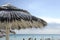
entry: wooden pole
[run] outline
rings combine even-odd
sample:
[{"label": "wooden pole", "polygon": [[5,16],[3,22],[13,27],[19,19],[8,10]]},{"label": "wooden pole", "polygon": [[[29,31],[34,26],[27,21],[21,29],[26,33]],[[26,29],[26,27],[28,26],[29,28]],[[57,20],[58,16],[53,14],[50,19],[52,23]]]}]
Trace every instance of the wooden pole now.
[{"label": "wooden pole", "polygon": [[11,27],[10,23],[7,23],[6,26],[6,40],[10,40],[9,39],[10,27]]},{"label": "wooden pole", "polygon": [[9,25],[7,23],[6,28],[6,40],[9,40]]},{"label": "wooden pole", "polygon": [[9,29],[7,25],[6,28],[6,40],[9,40]]}]

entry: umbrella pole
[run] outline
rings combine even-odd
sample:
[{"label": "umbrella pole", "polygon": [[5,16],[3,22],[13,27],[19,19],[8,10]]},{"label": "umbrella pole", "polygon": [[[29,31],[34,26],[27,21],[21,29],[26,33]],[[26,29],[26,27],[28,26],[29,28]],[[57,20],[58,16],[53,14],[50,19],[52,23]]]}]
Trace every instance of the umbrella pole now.
[{"label": "umbrella pole", "polygon": [[6,28],[6,40],[9,40],[9,33],[10,27],[9,23],[7,23]]}]

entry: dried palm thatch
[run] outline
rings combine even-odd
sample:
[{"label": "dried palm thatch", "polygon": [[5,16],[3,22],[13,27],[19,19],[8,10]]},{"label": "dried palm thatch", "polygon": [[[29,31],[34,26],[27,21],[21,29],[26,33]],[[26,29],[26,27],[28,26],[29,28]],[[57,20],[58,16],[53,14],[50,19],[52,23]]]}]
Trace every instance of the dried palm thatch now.
[{"label": "dried palm thatch", "polygon": [[[0,6],[0,29],[6,29],[7,32],[6,32],[7,35],[9,32],[8,30],[10,30],[10,29],[32,28],[32,27],[39,28],[46,26],[47,24],[45,21],[30,14],[28,11],[22,9],[20,9],[9,4]],[[8,40],[8,39],[5,39]],[[8,36],[8,35],[7,36]],[[7,38],[7,37],[6,37]]]},{"label": "dried palm thatch", "polygon": [[30,28],[34,27],[38,28],[46,26],[47,23],[43,20],[34,16],[31,15],[28,11],[21,9],[19,9],[9,4],[7,5],[0,6],[0,30],[2,28],[3,29],[7,28],[5,27],[6,23],[6,22],[10,23],[12,29],[17,29],[26,28]]}]

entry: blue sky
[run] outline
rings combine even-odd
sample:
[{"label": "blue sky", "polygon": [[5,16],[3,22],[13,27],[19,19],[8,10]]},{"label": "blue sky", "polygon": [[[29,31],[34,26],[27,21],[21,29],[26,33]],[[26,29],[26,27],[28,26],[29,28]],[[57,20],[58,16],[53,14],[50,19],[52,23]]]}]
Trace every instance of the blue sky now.
[{"label": "blue sky", "polygon": [[[0,1],[0,5],[2,5],[8,3],[9,3],[19,8],[27,10],[33,15],[35,16],[43,19],[49,23],[50,21],[50,23],[54,22],[55,23],[59,23],[60,25],[60,0],[2,0]],[[30,33],[28,34],[32,33],[57,33],[58,34],[60,29],[50,29],[50,27],[47,29],[41,29],[43,30],[39,29],[28,29],[20,30],[20,33],[23,33],[21,34],[26,33]],[[51,28],[52,28],[52,27],[51,26]],[[59,26],[59,28],[60,28],[60,27]],[[31,31],[32,30],[34,31]],[[18,31],[17,32],[18,34]],[[37,31],[38,31],[39,32],[37,32]]]},{"label": "blue sky", "polygon": [[56,18],[60,18],[60,0],[1,0],[0,3],[0,5],[7,4],[5,3],[10,3],[15,6],[19,8],[21,8],[27,10],[33,15],[39,17],[45,17]]}]

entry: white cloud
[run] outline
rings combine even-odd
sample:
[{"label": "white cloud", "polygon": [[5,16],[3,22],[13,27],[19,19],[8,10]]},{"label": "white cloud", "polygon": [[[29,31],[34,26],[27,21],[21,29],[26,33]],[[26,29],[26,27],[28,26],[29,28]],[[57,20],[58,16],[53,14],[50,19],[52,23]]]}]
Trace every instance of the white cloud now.
[{"label": "white cloud", "polygon": [[17,31],[19,30],[15,30],[17,34],[60,34],[60,29],[20,29],[22,30]]},{"label": "white cloud", "polygon": [[60,34],[60,29],[44,29],[39,32],[42,34]]},{"label": "white cloud", "polygon": [[60,18],[52,18],[44,17],[40,17],[49,23],[53,22],[56,23],[60,23]]}]

